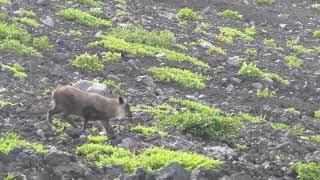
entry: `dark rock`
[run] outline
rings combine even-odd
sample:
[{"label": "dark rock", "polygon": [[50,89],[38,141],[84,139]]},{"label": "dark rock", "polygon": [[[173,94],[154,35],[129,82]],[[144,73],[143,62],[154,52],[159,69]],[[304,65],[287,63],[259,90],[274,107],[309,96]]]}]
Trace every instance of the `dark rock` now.
[{"label": "dark rock", "polygon": [[179,164],[175,162],[173,162],[171,163],[160,170],[154,174],[156,180],[186,180],[190,179],[190,173],[189,173]]},{"label": "dark rock", "polygon": [[124,180],[155,180],[155,179],[152,174],[148,173],[146,169],[147,168],[138,168],[135,173],[135,174],[132,175],[124,178]]},{"label": "dark rock", "polygon": [[43,130],[45,132],[51,131],[52,129],[52,125],[51,127],[50,123],[46,120],[39,122],[35,124],[34,123],[34,128]]},{"label": "dark rock", "polygon": [[134,59],[131,59],[127,62],[129,62],[131,67],[134,69],[139,69],[139,68],[136,63]]},{"label": "dark rock", "polygon": [[40,165],[42,160],[37,157],[32,155],[25,152],[21,152],[17,157],[17,161],[19,161],[21,163],[22,167],[27,168],[34,168],[32,167],[36,168],[41,166]]},{"label": "dark rock", "polygon": [[126,148],[130,148],[133,144],[133,142],[131,138],[127,137],[128,138],[124,138],[121,142],[122,143],[118,144],[119,147]]},{"label": "dark rock", "polygon": [[85,176],[87,176],[91,174],[91,170],[86,166],[80,162],[70,162],[72,163],[62,164],[61,164],[53,168],[53,173],[57,176],[63,179],[76,178],[81,178]]},{"label": "dark rock", "polygon": [[54,149],[55,150],[50,150],[50,152],[46,155],[45,155],[44,159],[47,164],[51,166],[55,166],[67,163],[71,161],[71,158],[66,154],[61,151]]},{"label": "dark rock", "polygon": [[77,138],[80,137],[80,136],[82,132],[82,130],[78,128],[75,128],[72,127],[68,128],[65,130],[66,134],[67,134],[71,137],[73,138]]},{"label": "dark rock", "polygon": [[45,6],[49,6],[50,4],[50,0],[37,0],[36,3],[38,5]]},{"label": "dark rock", "polygon": [[221,178],[219,179],[222,180],[254,180],[251,176],[245,173],[241,172],[239,173],[235,173],[230,176],[224,176]]},{"label": "dark rock", "polygon": [[119,165],[109,165],[105,167],[104,166],[104,170],[105,178],[108,179],[114,179],[118,178],[122,173],[123,175],[122,167]]},{"label": "dark rock", "polygon": [[152,77],[148,75],[143,75],[145,76],[139,76],[135,78],[138,82],[141,82],[146,85],[150,87],[151,87],[155,86],[154,81]]},{"label": "dark rock", "polygon": [[215,172],[211,171],[209,171],[201,167],[194,169],[191,173],[191,180],[218,180],[219,178],[219,177]]},{"label": "dark rock", "polygon": [[120,82],[121,81],[119,77],[115,75],[109,74],[107,77],[107,79],[112,80],[118,82]]}]

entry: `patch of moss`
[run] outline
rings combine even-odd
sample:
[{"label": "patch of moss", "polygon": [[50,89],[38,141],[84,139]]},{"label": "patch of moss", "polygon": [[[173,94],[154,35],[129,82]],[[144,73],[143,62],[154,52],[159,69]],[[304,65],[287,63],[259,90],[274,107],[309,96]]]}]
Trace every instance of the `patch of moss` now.
[{"label": "patch of moss", "polygon": [[187,23],[190,22],[200,20],[204,18],[192,9],[187,7],[183,7],[185,8],[181,8],[177,14],[176,14],[180,21],[187,22]]},{"label": "patch of moss", "polygon": [[258,124],[263,122],[265,120],[261,117],[263,116],[257,116],[255,117],[248,114],[247,113],[239,112],[236,116],[242,120],[248,121],[254,124]]},{"label": "patch of moss", "polygon": [[320,164],[312,162],[306,163],[299,162],[299,163],[292,164],[291,167],[294,171],[296,171],[298,175],[298,180],[318,180],[320,176]]},{"label": "patch of moss", "polygon": [[120,16],[127,16],[131,14],[127,11],[121,10],[116,10],[116,14]]},{"label": "patch of moss", "polygon": [[300,115],[300,111],[297,110],[293,108],[287,108],[283,110],[286,111],[284,112],[290,113],[297,116]]},{"label": "patch of moss", "polygon": [[304,132],[304,128],[299,124],[292,125],[288,125],[283,123],[272,123],[271,126],[272,128],[287,132],[293,133],[296,134],[303,134]]},{"label": "patch of moss", "polygon": [[276,3],[276,0],[256,0],[254,1],[258,4],[268,5],[272,5]]},{"label": "patch of moss", "polygon": [[104,14],[103,10],[100,8],[90,8],[89,14],[94,15],[92,16],[98,17],[103,14]]},{"label": "patch of moss", "polygon": [[32,46],[38,49],[50,50],[53,49],[54,46],[50,43],[47,36],[44,36],[40,37],[34,37],[32,40]]},{"label": "patch of moss", "polygon": [[245,144],[236,144],[235,146],[237,150],[242,151],[244,151],[248,149],[248,146]]},{"label": "patch of moss", "polygon": [[15,77],[19,77],[23,78],[28,76],[27,75],[24,71],[24,70],[23,66],[18,63],[14,63],[16,64],[10,65],[1,64],[1,68],[4,69],[11,70],[13,72],[13,76]]},{"label": "patch of moss", "polygon": [[320,4],[318,3],[313,4],[311,6],[312,8],[320,10]]},{"label": "patch of moss", "polygon": [[63,121],[60,119],[56,117],[54,117],[52,121],[53,125],[53,130],[59,134],[63,134],[66,129],[72,126],[67,122]]},{"label": "patch of moss", "polygon": [[92,143],[102,143],[108,140],[108,137],[107,136],[99,135],[95,136],[91,134],[90,133],[87,137],[87,140]]},{"label": "patch of moss", "polygon": [[15,103],[7,101],[0,101],[0,107],[11,106],[15,105]]},{"label": "patch of moss", "polygon": [[43,153],[47,153],[48,151],[43,145],[35,143],[31,143],[27,141],[22,139],[19,135],[13,132],[8,132],[6,133],[2,133],[0,136],[0,152],[7,154],[13,149],[18,146],[21,146],[27,148],[32,148],[39,152]]},{"label": "patch of moss", "polygon": [[206,31],[210,29],[210,24],[205,22],[202,22],[201,24],[197,26],[197,28],[193,31],[198,32],[206,33]]},{"label": "patch of moss", "polygon": [[14,39],[18,40],[22,42],[27,42],[31,39],[31,35],[24,29],[18,27],[14,24],[8,24],[4,22],[0,21],[0,39],[4,39],[6,38],[10,39]]},{"label": "patch of moss", "polygon": [[315,50],[313,49],[304,47],[303,45],[299,44],[299,41],[295,40],[288,40],[287,43],[287,47],[288,47],[298,53],[303,54],[309,54],[313,52]]},{"label": "patch of moss", "polygon": [[86,52],[86,53],[79,55],[77,55],[75,59],[71,62],[71,65],[81,69],[84,70],[98,71],[102,71],[104,68],[104,66],[96,53],[92,55]]},{"label": "patch of moss", "polygon": [[16,180],[16,174],[11,172],[9,172],[4,176],[4,180]]},{"label": "patch of moss", "polygon": [[215,46],[211,46],[209,49],[209,53],[212,54],[217,54],[226,55],[225,49],[224,51],[221,47]]},{"label": "patch of moss", "polygon": [[133,132],[141,133],[145,136],[149,136],[153,134],[157,133],[162,137],[166,136],[167,134],[166,132],[162,131],[155,127],[148,127],[140,125],[138,125],[131,128],[132,133]]},{"label": "patch of moss", "polygon": [[248,55],[252,56],[256,56],[257,54],[257,50],[255,49],[247,49],[245,53]]},{"label": "patch of moss", "polygon": [[295,68],[300,67],[303,63],[303,61],[295,56],[285,56],[284,59],[288,64],[289,67],[291,68]]},{"label": "patch of moss", "polygon": [[0,0],[0,4],[5,4],[6,5],[11,4],[11,0]]},{"label": "patch of moss", "polygon": [[312,141],[318,144],[320,144],[320,135],[310,135],[306,136],[300,136],[301,139],[307,141]]},{"label": "patch of moss", "polygon": [[229,44],[232,44],[234,40],[235,37],[239,37],[245,41],[252,41],[256,34],[256,30],[254,26],[253,26],[245,28],[243,31],[242,31],[236,28],[228,27],[219,27],[221,34],[220,33],[220,38],[224,38],[224,40],[223,41]]},{"label": "patch of moss", "polygon": [[274,39],[264,39],[263,43],[264,45],[272,47],[274,49],[279,50],[283,50],[283,48],[277,47],[277,44],[276,44]]},{"label": "patch of moss", "polygon": [[25,9],[23,8],[18,9],[21,11],[22,15],[22,16],[27,17],[34,18],[38,15],[32,10]]},{"label": "patch of moss", "polygon": [[121,58],[121,53],[117,53],[107,52],[103,57],[102,59],[105,61],[112,62],[120,62]]},{"label": "patch of moss", "polygon": [[94,28],[101,27],[110,27],[112,24],[112,22],[108,20],[99,18],[92,15],[86,12],[82,11],[78,9],[72,8],[66,8],[68,9],[61,10],[59,13],[60,16],[65,17],[63,18],[69,21],[74,21],[79,24],[85,26]]},{"label": "patch of moss", "polygon": [[24,55],[38,57],[42,57],[42,54],[38,51],[32,47],[30,47],[20,43],[20,41],[13,39],[6,39],[1,41],[0,42],[0,52],[15,53],[20,55]]},{"label": "patch of moss", "polygon": [[206,80],[210,80],[211,78],[198,73],[193,73],[192,71],[184,69],[173,68],[167,67],[152,67],[148,69],[153,75],[156,79],[160,81],[171,82],[176,82],[184,87],[190,88],[194,87],[198,89],[203,89],[205,86],[205,82]]},{"label": "patch of moss", "polygon": [[69,30],[68,34],[75,37],[80,37],[84,35],[80,32],[81,31],[70,29],[72,30]]},{"label": "patch of moss", "polygon": [[320,119],[320,109],[314,112],[314,117]]},{"label": "patch of moss", "polygon": [[276,94],[276,91],[272,91],[267,88],[266,88],[262,90],[258,90],[257,93],[257,97],[261,98],[265,98],[272,97]]},{"label": "patch of moss", "polygon": [[43,26],[43,25],[36,20],[32,18],[26,17],[22,17],[18,18],[15,18],[13,19],[19,23],[35,28],[39,28]]},{"label": "patch of moss", "polygon": [[241,20],[243,18],[243,14],[242,16],[239,12],[232,10],[228,9],[223,11],[218,13],[218,15],[228,19],[235,20]]}]

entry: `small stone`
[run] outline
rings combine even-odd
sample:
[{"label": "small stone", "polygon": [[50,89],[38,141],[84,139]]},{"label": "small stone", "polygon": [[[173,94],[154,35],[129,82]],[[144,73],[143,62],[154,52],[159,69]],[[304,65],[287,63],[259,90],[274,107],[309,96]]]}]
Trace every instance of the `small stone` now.
[{"label": "small stone", "polygon": [[36,134],[41,137],[44,138],[45,136],[44,131],[41,129],[37,129]]},{"label": "small stone", "polygon": [[138,82],[141,82],[146,85],[150,87],[151,87],[155,86],[154,81],[152,77],[148,75],[143,75],[145,76],[139,76],[135,78]]},{"label": "small stone", "polygon": [[237,65],[236,62],[239,58],[238,56],[232,56],[234,57],[229,57],[227,60],[227,62],[228,64],[236,66]]},{"label": "small stone", "polygon": [[193,95],[186,95],[186,98],[193,100],[197,100],[197,98]]},{"label": "small stone", "polygon": [[110,95],[109,90],[108,90],[106,85],[101,83],[96,83],[94,84],[90,87],[87,89],[87,92],[100,94],[101,95],[105,96]]},{"label": "small stone", "polygon": [[96,33],[95,32],[95,37],[98,38],[101,36],[102,32],[101,30],[99,31]]},{"label": "small stone", "polygon": [[260,89],[258,90],[262,89],[263,85],[261,83],[257,82],[255,83],[253,83],[250,85],[256,89]]},{"label": "small stone", "polygon": [[226,147],[218,146],[214,146],[212,147],[205,147],[204,150],[208,156],[216,158],[220,160],[225,160],[230,159],[238,155],[237,154],[233,149]]},{"label": "small stone", "polygon": [[155,56],[158,58],[163,58],[167,55],[163,52],[159,53]]},{"label": "small stone", "polygon": [[134,59],[131,59],[127,62],[129,62],[131,67],[134,69],[139,69],[139,68],[136,63]]},{"label": "small stone", "polygon": [[72,128],[67,128],[65,132],[66,132],[66,135],[67,133],[70,137],[74,138],[77,138],[81,135],[82,131],[81,129],[77,128],[76,128],[70,127]]},{"label": "small stone", "polygon": [[55,21],[50,17],[48,16],[45,18],[41,19],[41,21],[42,23],[51,27],[53,27],[55,25]]},{"label": "small stone", "polygon": [[227,92],[230,92],[234,90],[234,86],[231,84],[230,83],[226,89]]},{"label": "small stone", "polygon": [[267,77],[266,77],[261,80],[270,84],[274,83],[273,82],[273,80],[271,78]]},{"label": "small stone", "polygon": [[201,45],[201,47],[208,49],[213,46],[212,43],[208,42],[209,41],[204,41]]},{"label": "small stone", "polygon": [[108,80],[112,80],[118,82],[120,82],[121,81],[119,77],[115,75],[109,74],[107,77]]},{"label": "small stone", "polygon": [[317,88],[316,90],[316,94],[317,92],[319,95],[320,91],[320,88]]},{"label": "small stone", "polygon": [[165,93],[161,90],[163,89],[157,88],[155,91],[156,96],[159,96],[164,94]]},{"label": "small stone", "polygon": [[231,81],[237,83],[235,84],[240,84],[241,83],[241,79],[234,77],[233,78],[232,76]]},{"label": "small stone", "polygon": [[121,142],[122,143],[118,144],[119,147],[126,148],[130,148],[133,144],[133,142],[131,138],[127,137],[128,138],[124,138]]},{"label": "small stone", "polygon": [[51,127],[50,123],[46,120],[39,122],[35,124],[34,123],[34,128],[43,130],[45,132],[53,130],[52,129],[52,125]]},{"label": "small stone", "polygon": [[282,28],[284,28],[288,25],[286,24],[280,24],[278,25]]},{"label": "small stone", "polygon": [[205,98],[206,96],[203,94],[201,94],[201,96],[200,94],[198,98],[201,99]]},{"label": "small stone", "polygon": [[83,91],[88,91],[86,90],[94,84],[90,81],[86,80],[80,80],[76,82],[77,83],[72,84],[72,86],[77,88]]}]

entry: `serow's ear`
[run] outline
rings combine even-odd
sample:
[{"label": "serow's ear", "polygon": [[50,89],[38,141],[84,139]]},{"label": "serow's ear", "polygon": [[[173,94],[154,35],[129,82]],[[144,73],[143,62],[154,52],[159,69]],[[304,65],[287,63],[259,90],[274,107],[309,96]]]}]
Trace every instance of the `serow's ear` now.
[{"label": "serow's ear", "polygon": [[124,100],[120,95],[119,99],[119,103],[122,104],[124,103]]}]

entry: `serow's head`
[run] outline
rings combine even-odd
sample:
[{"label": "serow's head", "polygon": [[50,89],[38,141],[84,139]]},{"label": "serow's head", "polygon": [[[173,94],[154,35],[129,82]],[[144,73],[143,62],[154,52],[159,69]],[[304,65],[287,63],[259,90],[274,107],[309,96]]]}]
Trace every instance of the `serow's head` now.
[{"label": "serow's head", "polygon": [[130,120],[132,120],[133,117],[132,112],[131,113],[129,102],[128,104],[127,100],[120,96],[120,97],[117,98],[118,103],[119,107],[119,111],[118,112],[119,114],[117,115],[118,119],[122,119],[127,118]]}]

